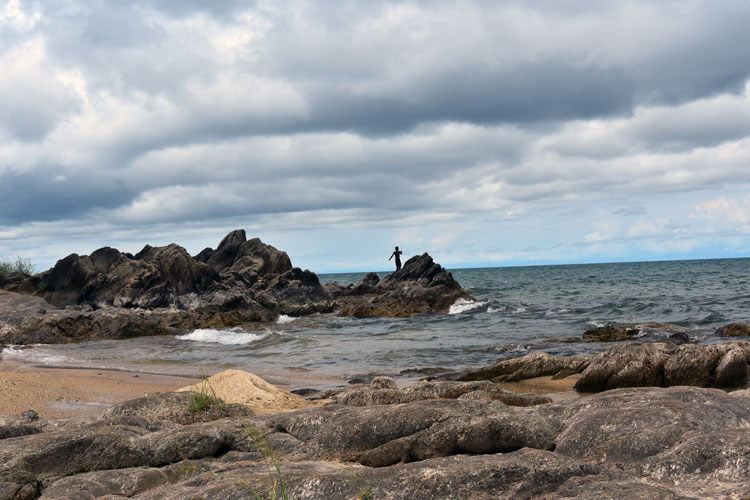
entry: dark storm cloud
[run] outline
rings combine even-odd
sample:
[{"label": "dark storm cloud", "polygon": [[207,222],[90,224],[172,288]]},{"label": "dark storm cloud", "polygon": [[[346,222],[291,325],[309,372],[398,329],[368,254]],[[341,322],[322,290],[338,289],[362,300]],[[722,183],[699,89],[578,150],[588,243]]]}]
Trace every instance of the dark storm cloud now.
[{"label": "dark storm cloud", "polygon": [[94,208],[107,208],[112,209],[130,201],[134,195],[125,188],[123,183],[115,180],[90,178],[90,176],[79,176],[67,178],[55,173],[54,169],[37,169],[33,171],[23,172],[6,171],[0,173],[0,224],[16,224],[28,221],[45,221],[62,220],[85,216]]},{"label": "dark storm cloud", "polygon": [[106,216],[128,223],[158,220],[177,222],[213,217],[342,210],[477,213],[499,213],[511,203],[519,212],[537,202],[549,211],[585,210],[583,202],[646,193],[695,190],[696,186],[748,181],[741,162],[726,154],[707,172],[701,171],[711,154],[693,154],[698,148],[713,148],[750,136],[746,100],[741,99],[750,71],[750,32],[745,25],[750,9],[746,2],[618,2],[546,1],[524,2],[222,2],[138,0],[133,2],[47,2],[37,5],[39,21],[20,20],[0,57],[15,62],[0,80],[0,223],[9,223]]},{"label": "dark storm cloud", "polygon": [[388,134],[405,132],[424,122],[465,122],[479,124],[520,123],[552,120],[552,121],[616,115],[631,112],[633,84],[620,72],[593,67],[577,67],[555,62],[533,64],[520,64],[511,69],[497,70],[489,68],[465,68],[422,77],[401,94],[395,93],[373,96],[360,96],[345,92],[316,88],[311,99],[314,116],[302,128],[309,129],[352,130],[365,134]]}]

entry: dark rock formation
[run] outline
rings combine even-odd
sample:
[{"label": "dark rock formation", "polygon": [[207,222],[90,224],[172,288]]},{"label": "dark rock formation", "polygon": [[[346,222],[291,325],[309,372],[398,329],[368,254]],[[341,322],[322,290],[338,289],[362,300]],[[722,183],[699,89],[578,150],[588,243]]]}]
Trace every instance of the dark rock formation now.
[{"label": "dark rock formation", "polygon": [[423,313],[436,312],[445,313],[458,298],[474,300],[453,278],[451,274],[434,261],[427,253],[410,258],[401,269],[381,279],[374,273],[370,273],[351,289],[338,286],[331,286],[326,289],[336,297],[341,315],[347,316],[364,317],[374,316],[403,317]]},{"label": "dark rock formation", "polygon": [[235,326],[250,322],[271,321],[281,314],[295,316],[332,311],[339,306],[342,314],[361,315],[405,316],[425,312],[445,312],[456,299],[470,297],[449,274],[426,254],[410,259],[401,271],[381,280],[372,272],[357,287],[322,286],[314,273],[293,267],[287,254],[255,238],[247,240],[244,230],[236,230],[227,235],[215,250],[208,247],[192,258],[184,248],[174,244],[161,247],[146,246],[134,256],[109,247],[98,249],[89,256],[72,254],[58,261],[53,268],[33,276],[16,273],[0,277],[0,342],[20,344],[66,342],[84,340],[175,333],[181,329]]},{"label": "dark rock formation", "polygon": [[721,327],[716,330],[714,334],[721,336],[730,336],[734,337],[739,336],[750,336],[750,324],[746,323],[731,323]]},{"label": "dark rock formation", "polygon": [[[142,500],[167,498],[236,499],[266,495],[280,479],[267,464],[266,445],[273,450],[290,497],[301,499],[351,499],[367,494],[372,498],[399,499],[471,499],[514,498],[529,499],[596,498],[631,499],[741,498],[746,494],[750,449],[750,398],[694,387],[620,389],[576,400],[522,408],[511,407],[497,401],[440,399],[385,406],[351,407],[334,405],[269,416],[242,416],[186,425],[160,421],[162,396],[149,403],[125,403],[119,407],[136,410],[99,420],[58,427],[42,426],[40,432],[0,440],[0,499],[29,499],[132,498]],[[165,407],[180,406],[176,400]]]},{"label": "dark rock formation", "polygon": [[650,343],[634,342],[616,346],[595,356],[576,382],[576,389],[585,392],[592,392],[625,387],[645,387],[650,386],[665,387],[679,385],[693,385],[703,387],[743,387],[747,384],[748,366],[750,359],[750,343],[741,341],[708,346],[697,346],[692,344],[676,345],[670,342],[666,343],[656,342]]}]

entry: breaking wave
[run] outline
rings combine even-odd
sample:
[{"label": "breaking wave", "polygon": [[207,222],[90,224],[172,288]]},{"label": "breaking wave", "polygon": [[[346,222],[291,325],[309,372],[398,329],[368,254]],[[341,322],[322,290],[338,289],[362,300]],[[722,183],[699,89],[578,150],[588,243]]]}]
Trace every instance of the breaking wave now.
[{"label": "breaking wave", "polygon": [[487,302],[474,301],[458,298],[450,307],[448,313],[451,314],[458,314],[480,308],[486,305]]},{"label": "breaking wave", "polygon": [[210,343],[216,343],[224,345],[246,345],[260,340],[267,336],[267,333],[259,334],[247,332],[239,329],[224,330],[212,329],[197,329],[189,333],[176,336],[177,339],[199,342]]}]

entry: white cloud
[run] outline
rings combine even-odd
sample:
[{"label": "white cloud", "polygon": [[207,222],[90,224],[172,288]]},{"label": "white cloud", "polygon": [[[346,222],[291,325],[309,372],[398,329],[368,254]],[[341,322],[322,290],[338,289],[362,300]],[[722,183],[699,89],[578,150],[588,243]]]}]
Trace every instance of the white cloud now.
[{"label": "white cloud", "polygon": [[627,235],[631,237],[654,236],[663,234],[668,223],[667,219],[663,218],[657,218],[656,220],[650,221],[641,219],[634,225],[627,230]]},{"label": "white cloud", "polygon": [[695,210],[691,215],[692,218],[699,219],[706,221],[715,229],[725,228],[733,228],[738,231],[745,233],[750,233],[750,195],[740,199],[733,199],[722,196],[710,201],[700,203],[695,206]]}]

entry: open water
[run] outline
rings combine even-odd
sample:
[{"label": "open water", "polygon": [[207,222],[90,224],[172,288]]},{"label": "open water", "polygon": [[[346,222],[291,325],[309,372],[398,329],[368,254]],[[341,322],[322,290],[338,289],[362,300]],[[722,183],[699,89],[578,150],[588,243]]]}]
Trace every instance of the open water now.
[{"label": "open water", "polygon": [[[576,342],[585,330],[608,323],[667,324],[658,328],[643,327],[643,338],[664,338],[681,329],[701,344],[723,341],[712,333],[718,327],[734,321],[750,322],[750,259],[707,260],[493,268],[452,270],[453,275],[478,300],[454,304],[449,314],[423,315],[406,319],[344,318],[331,314],[297,318],[281,317],[278,322],[254,329],[206,330],[187,331],[180,335],[145,337],[126,340],[88,342],[80,344],[6,348],[2,358],[40,364],[110,368],[163,373],[210,374],[230,367],[258,373],[284,376],[323,375],[344,379],[370,373],[397,374],[404,370],[431,367],[458,369],[487,365],[507,356],[542,351],[561,356],[600,352],[612,344]],[[363,274],[320,275],[321,282],[336,281],[343,284],[359,281]]]}]

